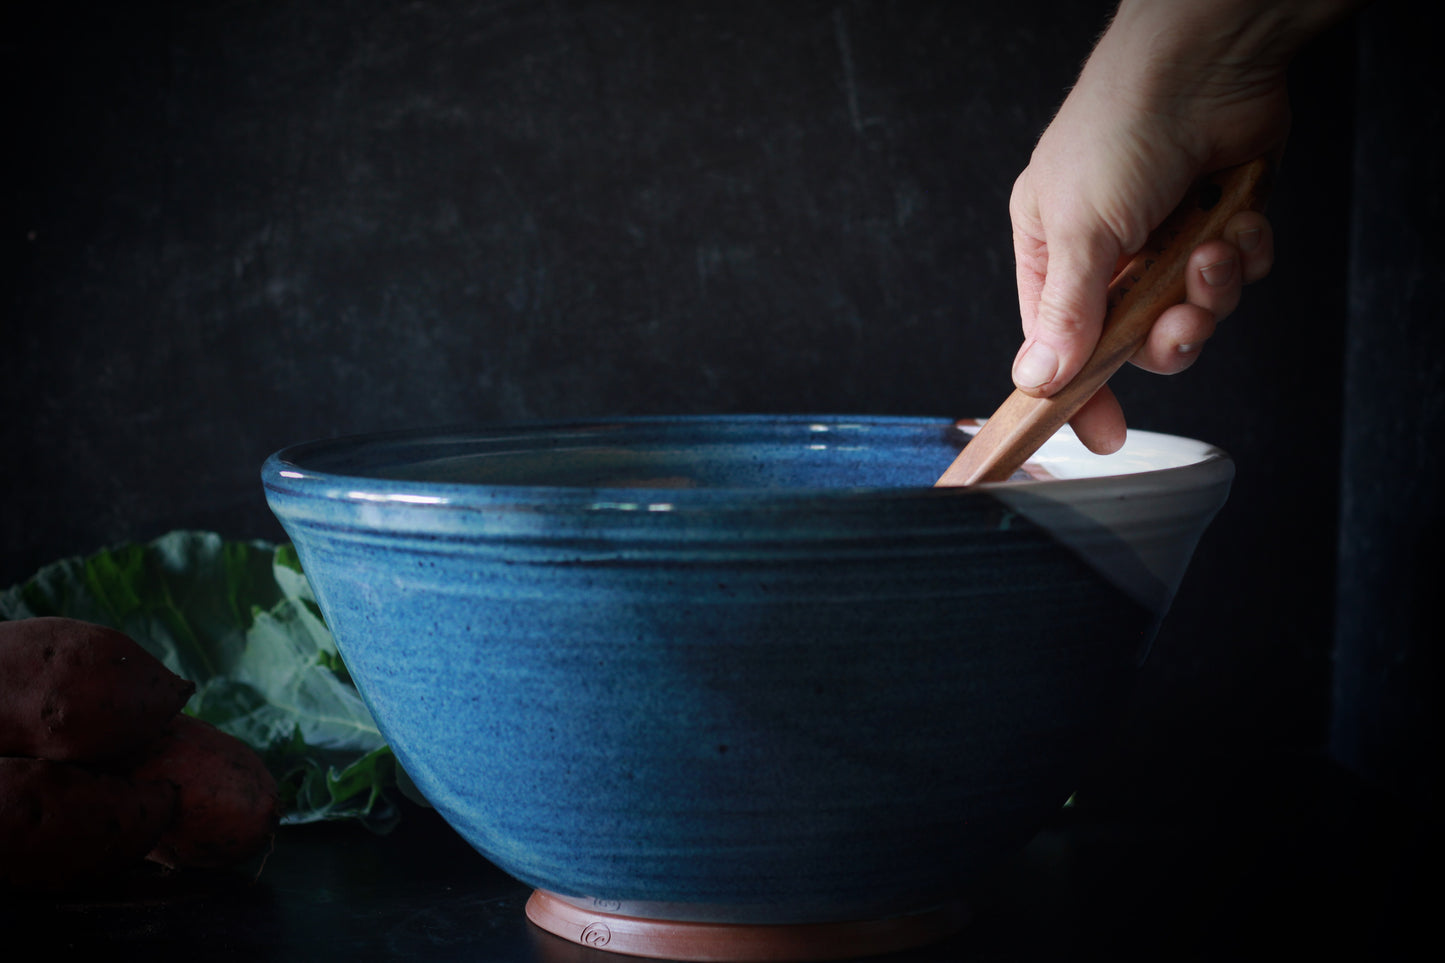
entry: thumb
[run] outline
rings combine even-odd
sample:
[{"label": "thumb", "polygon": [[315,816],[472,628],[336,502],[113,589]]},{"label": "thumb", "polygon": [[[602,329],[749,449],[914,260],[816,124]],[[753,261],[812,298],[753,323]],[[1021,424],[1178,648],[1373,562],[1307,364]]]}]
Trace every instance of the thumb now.
[{"label": "thumb", "polygon": [[1012,373],[1015,384],[1027,393],[1043,397],[1052,395],[1076,375],[1098,343],[1106,308],[1107,291],[1121,254],[1120,243],[1105,225],[1085,229],[1053,233],[1048,237],[1045,274],[1032,321],[1027,328],[1025,341],[1015,360]]}]

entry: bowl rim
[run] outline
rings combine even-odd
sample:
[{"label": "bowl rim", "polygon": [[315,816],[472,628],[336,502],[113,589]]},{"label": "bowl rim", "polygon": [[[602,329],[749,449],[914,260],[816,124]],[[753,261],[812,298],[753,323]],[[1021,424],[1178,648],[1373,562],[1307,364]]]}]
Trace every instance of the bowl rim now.
[{"label": "bowl rim", "polygon": [[[992,492],[1016,490],[1086,497],[1095,492],[1142,491],[1158,488],[1206,487],[1233,479],[1233,460],[1221,448],[1183,436],[1131,429],[1122,454],[1150,443],[1186,449],[1193,457],[1185,463],[1130,471],[986,483],[967,488],[922,486],[844,486],[768,488],[711,486],[694,488],[507,484],[398,479],[372,474],[325,470],[308,466],[307,461],[327,452],[462,436],[483,437],[653,427],[681,428],[704,424],[743,428],[771,425],[796,429],[805,426],[908,428],[975,432],[982,420],[906,415],[773,414],[681,415],[643,415],[453,424],[348,434],[291,444],[272,453],[262,465],[261,476],[268,497],[318,499],[356,503],[379,503],[418,509],[469,509],[510,505],[546,506],[560,510],[667,512],[694,507],[830,504],[903,500],[972,498]],[[1057,436],[1100,465],[1120,455],[1101,456],[1089,454],[1066,427]]]}]

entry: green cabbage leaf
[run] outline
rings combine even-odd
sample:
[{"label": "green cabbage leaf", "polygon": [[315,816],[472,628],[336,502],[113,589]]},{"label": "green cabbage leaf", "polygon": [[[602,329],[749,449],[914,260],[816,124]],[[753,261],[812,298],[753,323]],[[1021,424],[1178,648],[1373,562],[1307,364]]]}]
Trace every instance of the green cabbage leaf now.
[{"label": "green cabbage leaf", "polygon": [[263,758],[281,788],[285,824],[355,818],[379,833],[391,829],[398,818],[395,793],[411,789],[351,680],[291,546],[226,539],[212,532],[176,531],[145,544],[127,544],[49,564],[25,582],[0,593],[0,620],[57,615],[109,626],[127,634],[198,689],[183,710],[246,742]]}]

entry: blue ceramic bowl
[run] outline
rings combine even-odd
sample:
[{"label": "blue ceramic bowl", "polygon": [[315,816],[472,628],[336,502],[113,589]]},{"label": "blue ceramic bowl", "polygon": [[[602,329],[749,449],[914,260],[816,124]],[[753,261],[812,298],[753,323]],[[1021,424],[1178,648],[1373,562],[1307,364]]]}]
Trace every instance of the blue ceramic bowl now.
[{"label": "blue ceramic bowl", "polygon": [[262,472],[269,502],[291,537],[356,683],[409,776],[452,825],[483,854],[520,880],[576,901],[642,917],[769,923],[875,918],[946,900],[1003,854],[1022,845],[1067,798],[1091,749],[1111,726],[1200,534],[1226,496],[1233,468],[1222,452],[1189,440],[1135,431],[1119,456],[1090,456],[1066,430],[1044,447],[1026,479],[961,491],[930,487],[968,439],[970,430],[929,418],[754,417],[637,419],[381,435],[300,444],[270,457]]}]

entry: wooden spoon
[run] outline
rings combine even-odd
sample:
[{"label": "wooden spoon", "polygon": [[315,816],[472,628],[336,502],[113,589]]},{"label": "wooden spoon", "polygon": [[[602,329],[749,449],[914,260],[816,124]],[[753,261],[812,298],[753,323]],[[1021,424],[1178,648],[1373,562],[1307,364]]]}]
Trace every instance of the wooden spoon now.
[{"label": "wooden spoon", "polygon": [[1163,310],[1185,299],[1185,268],[1190,254],[1199,244],[1220,237],[1228,220],[1239,211],[1263,209],[1270,165],[1262,158],[1220,171],[1199,181],[1176,210],[1152,233],[1142,249],[1111,282],[1102,333],[1095,350],[1077,376],[1050,398],[1036,398],[1016,389],[982,427],[938,481],[935,486],[963,486],[1007,480],[1143,345],[1152,326]]}]

